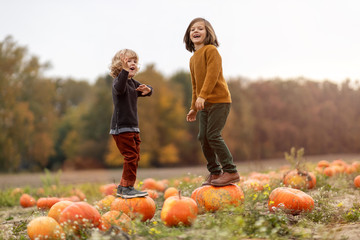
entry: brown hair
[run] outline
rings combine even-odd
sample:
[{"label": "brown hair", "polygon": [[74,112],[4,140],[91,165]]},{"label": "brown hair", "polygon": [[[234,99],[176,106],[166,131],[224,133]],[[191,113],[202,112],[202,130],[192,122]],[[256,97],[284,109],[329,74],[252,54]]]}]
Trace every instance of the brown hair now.
[{"label": "brown hair", "polygon": [[114,78],[116,78],[119,74],[123,68],[122,63],[122,58],[126,57],[125,56],[129,58],[133,58],[137,59],[138,62],[139,60],[139,58],[136,52],[132,50],[128,49],[122,49],[116,53],[112,60],[112,62],[109,68],[110,70],[110,75]]},{"label": "brown hair", "polygon": [[183,41],[185,44],[186,49],[191,52],[193,52],[195,51],[195,47],[190,38],[190,35],[191,27],[197,22],[203,21],[205,24],[205,28],[207,33],[205,38],[204,41],[204,45],[208,45],[211,44],[217,47],[219,46],[219,44],[214,30],[210,22],[203,18],[196,18],[192,20],[187,29],[184,36]]}]

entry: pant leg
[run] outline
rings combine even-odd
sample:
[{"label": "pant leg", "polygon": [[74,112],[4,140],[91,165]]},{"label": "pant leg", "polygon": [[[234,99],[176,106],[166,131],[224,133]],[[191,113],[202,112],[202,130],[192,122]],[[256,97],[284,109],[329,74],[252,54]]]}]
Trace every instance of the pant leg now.
[{"label": "pant leg", "polygon": [[121,186],[133,186],[136,180],[136,176],[137,172],[138,162],[140,159],[140,141],[139,133],[129,132],[126,133],[122,133],[117,135],[113,135],[113,137],[121,154],[124,156],[124,160],[122,177],[120,183]]},{"label": "pant leg", "polygon": [[206,108],[200,111],[199,114],[199,129],[198,140],[200,141],[202,150],[205,157],[207,161],[207,168],[210,173],[215,174],[220,174],[221,172],[221,167],[218,161],[215,153],[211,146],[209,144],[207,137],[208,113],[207,106]]},{"label": "pant leg", "polygon": [[215,153],[221,165],[224,172],[228,172],[230,173],[237,172],[236,166],[233,162],[233,158],[226,144],[221,135],[221,133],[225,125],[228,115],[230,111],[230,103],[218,103],[216,104],[212,104],[209,108],[208,112],[207,131],[207,139],[210,146]]}]

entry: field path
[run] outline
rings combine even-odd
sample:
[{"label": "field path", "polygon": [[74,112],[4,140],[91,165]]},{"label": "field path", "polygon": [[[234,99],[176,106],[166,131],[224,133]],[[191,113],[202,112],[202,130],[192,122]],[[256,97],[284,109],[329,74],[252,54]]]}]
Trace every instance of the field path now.
[{"label": "field path", "polygon": [[[122,169],[98,169],[94,170],[83,170],[62,172],[60,178],[61,184],[98,183],[104,183],[119,182],[122,173]],[[138,178],[142,179],[151,177],[156,179],[173,178],[184,176],[188,174],[195,175],[201,175],[205,176],[207,172],[205,164],[203,166],[199,166],[175,168],[153,168],[149,169],[141,168],[138,169]],[[25,187],[23,186],[39,187],[43,185],[41,180],[46,174],[42,172],[40,173],[30,173],[8,174],[0,174],[0,189],[5,189],[13,187]],[[247,173],[251,171],[260,171],[275,170],[280,166],[289,164],[283,159],[267,159],[265,160],[261,160],[241,162],[236,162],[236,164],[240,173]],[[354,160],[360,160],[360,154],[335,154],[331,155],[308,156],[304,158],[309,161],[315,162],[324,159],[330,161],[337,159],[342,159],[345,161],[350,162]]]}]

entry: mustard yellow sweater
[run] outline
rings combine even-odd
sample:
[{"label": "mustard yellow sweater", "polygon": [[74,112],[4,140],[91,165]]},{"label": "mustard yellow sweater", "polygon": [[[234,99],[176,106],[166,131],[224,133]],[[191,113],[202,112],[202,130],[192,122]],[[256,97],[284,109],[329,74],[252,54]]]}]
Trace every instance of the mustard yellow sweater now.
[{"label": "mustard yellow sweater", "polygon": [[217,49],[214,45],[207,45],[194,52],[194,53],[190,60],[190,68],[192,83],[192,98],[191,109],[196,110],[195,106],[195,102],[198,97],[204,98],[206,102],[213,103],[231,103],[231,96],[226,82],[223,76],[222,63],[221,57]]}]

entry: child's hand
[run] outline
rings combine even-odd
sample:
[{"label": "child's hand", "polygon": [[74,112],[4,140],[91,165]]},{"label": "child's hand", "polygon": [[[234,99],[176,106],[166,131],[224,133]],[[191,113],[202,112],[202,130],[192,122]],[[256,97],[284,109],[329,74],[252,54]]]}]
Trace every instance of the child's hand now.
[{"label": "child's hand", "polygon": [[201,110],[205,108],[204,107],[205,99],[204,99],[200,97],[198,97],[195,103],[195,106],[197,110]]},{"label": "child's hand", "polygon": [[196,121],[196,119],[197,111],[191,109],[187,115],[186,118],[187,121],[190,122]]},{"label": "child's hand", "polygon": [[122,55],[120,58],[121,60],[123,69],[129,72],[128,60],[129,60],[126,56]]},{"label": "child's hand", "polygon": [[142,92],[142,95],[146,95],[151,92],[151,90],[147,85],[143,84],[142,84],[137,88],[136,89],[136,90]]}]

